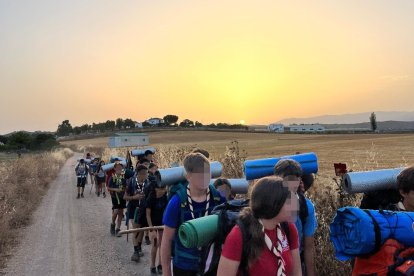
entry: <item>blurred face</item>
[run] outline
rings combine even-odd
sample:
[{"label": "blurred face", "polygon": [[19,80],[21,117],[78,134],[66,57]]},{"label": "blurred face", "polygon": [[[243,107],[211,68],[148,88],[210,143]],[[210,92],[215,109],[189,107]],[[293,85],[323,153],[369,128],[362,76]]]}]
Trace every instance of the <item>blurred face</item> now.
[{"label": "blurred face", "polygon": [[151,161],[153,161],[153,154],[149,154],[146,156],[146,160],[147,159]]},{"label": "blurred face", "polygon": [[298,198],[296,193],[290,191],[290,195],[287,199],[285,203],[279,213],[275,218],[279,221],[285,221],[294,223],[296,221],[298,212],[299,210],[299,203]]},{"label": "blurred face", "polygon": [[224,184],[218,187],[217,188],[218,192],[227,200],[230,198],[231,194],[231,190],[229,186]]},{"label": "blurred face", "polygon": [[150,164],[149,162],[145,162],[141,164],[145,166],[148,168]]},{"label": "blurred face", "polygon": [[146,180],[148,176],[148,171],[146,170],[141,170],[137,173],[138,181],[141,182],[142,182]]},{"label": "blurred face", "polygon": [[119,164],[115,165],[114,169],[116,174],[118,174],[118,175],[122,173],[123,169],[123,166]]},{"label": "blurred face", "polygon": [[158,169],[158,167],[157,166],[153,166],[153,167],[149,169],[150,172],[154,174]]},{"label": "blurred face", "polygon": [[190,173],[187,173],[186,177],[191,186],[199,190],[204,190],[208,188],[210,183],[211,177],[210,167],[209,165],[205,165],[203,169],[203,171]]},{"label": "blurred face", "polygon": [[[283,185],[286,187],[288,187],[289,191],[296,193],[302,182],[300,177],[294,176],[287,176],[283,177]],[[302,185],[303,187],[303,182]]]}]

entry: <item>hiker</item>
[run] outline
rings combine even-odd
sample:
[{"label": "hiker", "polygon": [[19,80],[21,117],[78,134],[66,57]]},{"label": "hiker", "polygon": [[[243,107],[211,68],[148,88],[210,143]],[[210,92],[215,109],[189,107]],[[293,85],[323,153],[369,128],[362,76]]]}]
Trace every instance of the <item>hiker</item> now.
[{"label": "hiker", "polygon": [[[217,274],[219,276],[252,275],[291,275],[298,276],[302,275],[299,251],[299,240],[297,230],[294,223],[298,209],[298,201],[294,191],[290,190],[283,178],[272,176],[260,179],[253,188],[250,201],[249,206],[241,211],[240,220],[244,228],[242,231],[239,225],[234,226],[230,233],[228,234],[223,247]],[[288,222],[286,229],[281,225],[285,222]],[[251,246],[243,247],[247,243]]]},{"label": "hiker", "polygon": [[126,207],[126,202],[123,197],[126,186],[126,180],[124,175],[123,166],[120,162],[115,162],[114,167],[114,173],[110,177],[108,181],[109,185],[108,190],[110,192],[112,201],[112,208],[113,212],[112,216],[112,220],[110,228],[110,233],[114,236],[119,236],[120,229],[122,221],[124,214],[124,210]]},{"label": "hiker", "polygon": [[213,185],[209,185],[211,177],[210,164],[207,158],[203,155],[199,153],[189,153],[184,160],[184,167],[188,184],[177,184],[170,189],[170,199],[163,216],[164,231],[161,243],[161,261],[163,273],[167,276],[171,275],[171,263],[172,249],[174,249],[172,265],[174,275],[197,275],[201,250],[185,248],[180,241],[178,235],[178,229],[183,222],[196,218],[209,215],[215,206],[225,202]]},{"label": "hiker", "polygon": [[104,198],[106,197],[104,185],[105,181],[105,172],[104,172],[102,167],[105,165],[105,161],[102,160],[98,163],[97,168],[95,174],[96,178],[97,196],[99,197],[101,193]]},{"label": "hiker", "polygon": [[231,191],[231,184],[227,179],[223,178],[219,178],[217,179],[216,179],[213,185],[219,192],[227,201],[234,199],[234,196]]},{"label": "hiker", "polygon": [[148,160],[151,163],[155,162],[154,161],[154,153],[150,150],[146,150],[144,154],[144,158]]},{"label": "hiker", "polygon": [[[145,184],[148,182],[147,175],[148,177],[148,169],[142,165],[138,165],[134,176],[128,183],[124,199],[128,201],[128,216],[127,220],[132,220],[132,228],[137,229],[143,227],[143,222],[141,217],[144,215],[143,212],[145,198],[144,189]],[[134,252],[131,257],[131,261],[139,262],[139,258],[143,256],[142,247],[143,232],[139,232],[134,234],[133,240]]]},{"label": "hiker", "polygon": [[[97,158],[94,158],[89,165],[89,173],[91,181],[91,185],[96,185],[96,178],[95,173],[97,168],[98,160]],[[96,193],[97,195],[97,186],[95,186]]]},{"label": "hiker", "polygon": [[[146,216],[149,227],[158,226],[162,226],[163,213],[168,203],[166,192],[167,191],[165,185],[155,179],[151,183],[151,190],[146,200]],[[161,255],[160,250],[160,246],[162,239],[163,231],[159,230],[158,232],[154,230],[149,233],[152,245],[151,252],[151,257],[150,270],[151,274],[162,274]],[[158,252],[158,263],[157,268],[155,265],[157,254]]]},{"label": "hiker", "polygon": [[75,169],[76,174],[77,178],[77,199],[81,198],[80,197],[84,198],[84,195],[83,195],[89,168],[84,159],[82,158],[76,166]]},{"label": "hiker", "polygon": [[[311,187],[313,180],[309,181],[309,176],[303,176],[303,172],[301,166],[297,161],[289,159],[282,159],[275,165],[274,174],[281,177],[288,182],[292,191],[296,192],[299,200],[299,213],[295,223],[298,231],[300,244],[300,252],[302,267],[302,275],[313,276],[315,275],[315,253],[314,236],[317,226],[317,224],[314,206],[310,199],[304,195],[305,185]],[[304,183],[301,179],[307,180]]]},{"label": "hiker", "polygon": [[411,166],[401,171],[397,178],[397,185],[399,192],[401,196],[401,201],[399,202],[395,205],[395,209],[399,211],[403,211],[414,212],[414,166]]}]

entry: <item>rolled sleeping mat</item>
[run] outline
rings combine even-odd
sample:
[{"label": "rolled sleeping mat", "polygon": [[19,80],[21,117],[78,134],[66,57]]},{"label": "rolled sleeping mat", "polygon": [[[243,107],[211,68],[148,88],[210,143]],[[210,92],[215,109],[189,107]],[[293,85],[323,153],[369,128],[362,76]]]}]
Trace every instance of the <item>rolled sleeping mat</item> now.
[{"label": "rolled sleeping mat", "polygon": [[336,258],[342,262],[361,255],[372,253],[383,244],[387,239],[392,238],[409,247],[414,246],[414,212],[399,212],[371,210],[365,210],[355,207],[345,207],[338,210],[330,226],[330,238],[335,248],[336,254]]},{"label": "rolled sleeping mat", "polygon": [[404,168],[397,168],[393,169],[387,169],[371,171],[357,172],[352,172],[344,174],[342,185],[345,191],[349,193],[358,193],[375,191],[380,190],[393,189],[397,189],[397,177]]},{"label": "rolled sleeping mat", "polygon": [[[159,171],[161,175],[161,180],[164,185],[172,185],[186,180],[185,175],[185,170],[183,166],[180,166],[180,167],[161,169]],[[211,176],[212,178],[216,178],[221,176],[222,171],[223,167],[221,163],[219,162],[211,162],[210,164]]]},{"label": "rolled sleeping mat", "polygon": [[191,248],[198,248],[207,245],[210,241],[214,239],[217,234],[218,228],[218,215],[210,215],[188,221],[182,224],[179,228],[178,233],[180,240],[184,247]]},{"label": "rolled sleeping mat", "polygon": [[110,159],[110,163],[114,163],[117,158],[119,161],[126,161],[126,158],[117,156],[111,156]]},{"label": "rolled sleeping mat", "polygon": [[[249,184],[248,180],[244,179],[227,179],[230,183],[232,192],[236,194],[247,194],[249,186]],[[210,183],[212,186],[216,180],[217,179],[212,179]]]},{"label": "rolled sleeping mat", "polygon": [[84,160],[86,164],[89,164],[93,161],[91,159],[80,158],[79,159],[78,157],[77,162],[81,162],[79,161],[82,159]]},{"label": "rolled sleeping mat", "polygon": [[156,152],[156,149],[152,147],[148,147],[150,148],[141,149],[137,149],[131,150],[131,155],[134,156],[144,155],[145,153],[145,151],[150,150],[151,150],[153,154]]},{"label": "rolled sleeping mat", "polygon": [[251,180],[273,175],[274,173],[274,168],[278,161],[282,159],[292,159],[296,161],[301,165],[302,169],[305,174],[316,173],[318,172],[318,162],[316,154],[311,152],[312,153],[307,153],[288,156],[284,156],[279,158],[271,158],[251,160],[246,160],[244,163],[244,172],[247,180]]},{"label": "rolled sleeping mat", "polygon": [[[114,168],[115,163],[108,163],[110,164],[106,164],[102,166],[102,170],[105,172]],[[123,160],[119,162],[125,167],[126,166],[126,162],[127,161]]]}]

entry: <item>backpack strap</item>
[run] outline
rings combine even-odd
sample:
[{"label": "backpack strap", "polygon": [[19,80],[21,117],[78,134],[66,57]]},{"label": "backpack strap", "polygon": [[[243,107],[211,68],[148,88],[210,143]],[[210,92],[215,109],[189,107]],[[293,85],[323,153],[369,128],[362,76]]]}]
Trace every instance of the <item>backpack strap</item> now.
[{"label": "backpack strap", "polygon": [[370,212],[368,211],[370,210],[363,210],[371,219],[373,223],[374,227],[375,237],[375,248],[374,252],[378,251],[381,247],[382,246],[381,242],[382,238],[381,239],[381,234],[379,226],[377,222]]},{"label": "backpack strap", "polygon": [[306,199],[305,195],[301,192],[298,192],[299,202],[299,216],[302,226],[302,232],[304,232],[304,230],[306,222],[308,215],[308,208]]},{"label": "backpack strap", "polygon": [[242,235],[242,253],[240,262],[239,267],[241,271],[243,276],[247,276],[249,275],[248,270],[248,261],[250,253],[250,249],[249,242],[251,238],[251,234],[248,233],[247,226],[239,219],[237,219],[236,223],[238,225]]},{"label": "backpack strap", "polygon": [[221,202],[221,196],[217,189],[213,186],[215,185],[210,184],[209,186],[210,192],[212,196],[216,206],[220,204]]},{"label": "backpack strap", "polygon": [[282,222],[281,225],[281,227],[285,234],[289,244],[290,244],[290,232],[289,223],[287,222]]}]

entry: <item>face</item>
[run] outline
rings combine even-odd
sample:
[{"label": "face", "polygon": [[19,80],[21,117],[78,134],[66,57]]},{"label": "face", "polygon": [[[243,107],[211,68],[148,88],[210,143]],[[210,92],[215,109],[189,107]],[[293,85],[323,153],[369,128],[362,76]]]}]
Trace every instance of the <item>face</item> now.
[{"label": "face", "polygon": [[159,167],[155,166],[151,168],[150,167],[149,171],[154,174],[158,169],[158,168]]},{"label": "face", "polygon": [[151,161],[153,160],[153,154],[149,154],[146,156],[146,160],[147,159]]},{"label": "face", "polygon": [[116,174],[118,174],[118,175],[122,173],[123,169],[123,166],[121,165],[116,165],[114,168]]},{"label": "face", "polygon": [[296,221],[298,212],[299,210],[299,203],[298,198],[296,193],[290,191],[290,195],[287,199],[285,203],[279,213],[275,218],[279,221],[286,221],[294,223]]},{"label": "face", "polygon": [[414,191],[412,190],[407,193],[404,193],[404,192],[400,190],[400,193],[403,198],[403,202],[404,206],[405,207],[407,211],[414,211]]},{"label": "face", "polygon": [[230,198],[231,194],[231,190],[229,186],[224,184],[225,185],[222,185],[218,187],[217,188],[218,192],[227,200]]},{"label": "face", "polygon": [[145,162],[141,164],[145,166],[148,168],[150,164],[149,162]]},{"label": "face", "polygon": [[207,189],[210,183],[211,177],[210,166],[206,165],[204,168],[203,172],[199,172],[187,173],[186,177],[189,183],[197,189],[201,190],[206,189]]},{"label": "face", "polygon": [[141,182],[145,181],[145,180],[148,176],[148,171],[146,170],[141,170],[137,173],[138,181]]},{"label": "face", "polygon": [[[288,187],[289,191],[296,193],[302,182],[300,177],[294,176],[287,176],[283,177],[283,185],[286,187]],[[303,187],[303,182],[302,185]]]}]

